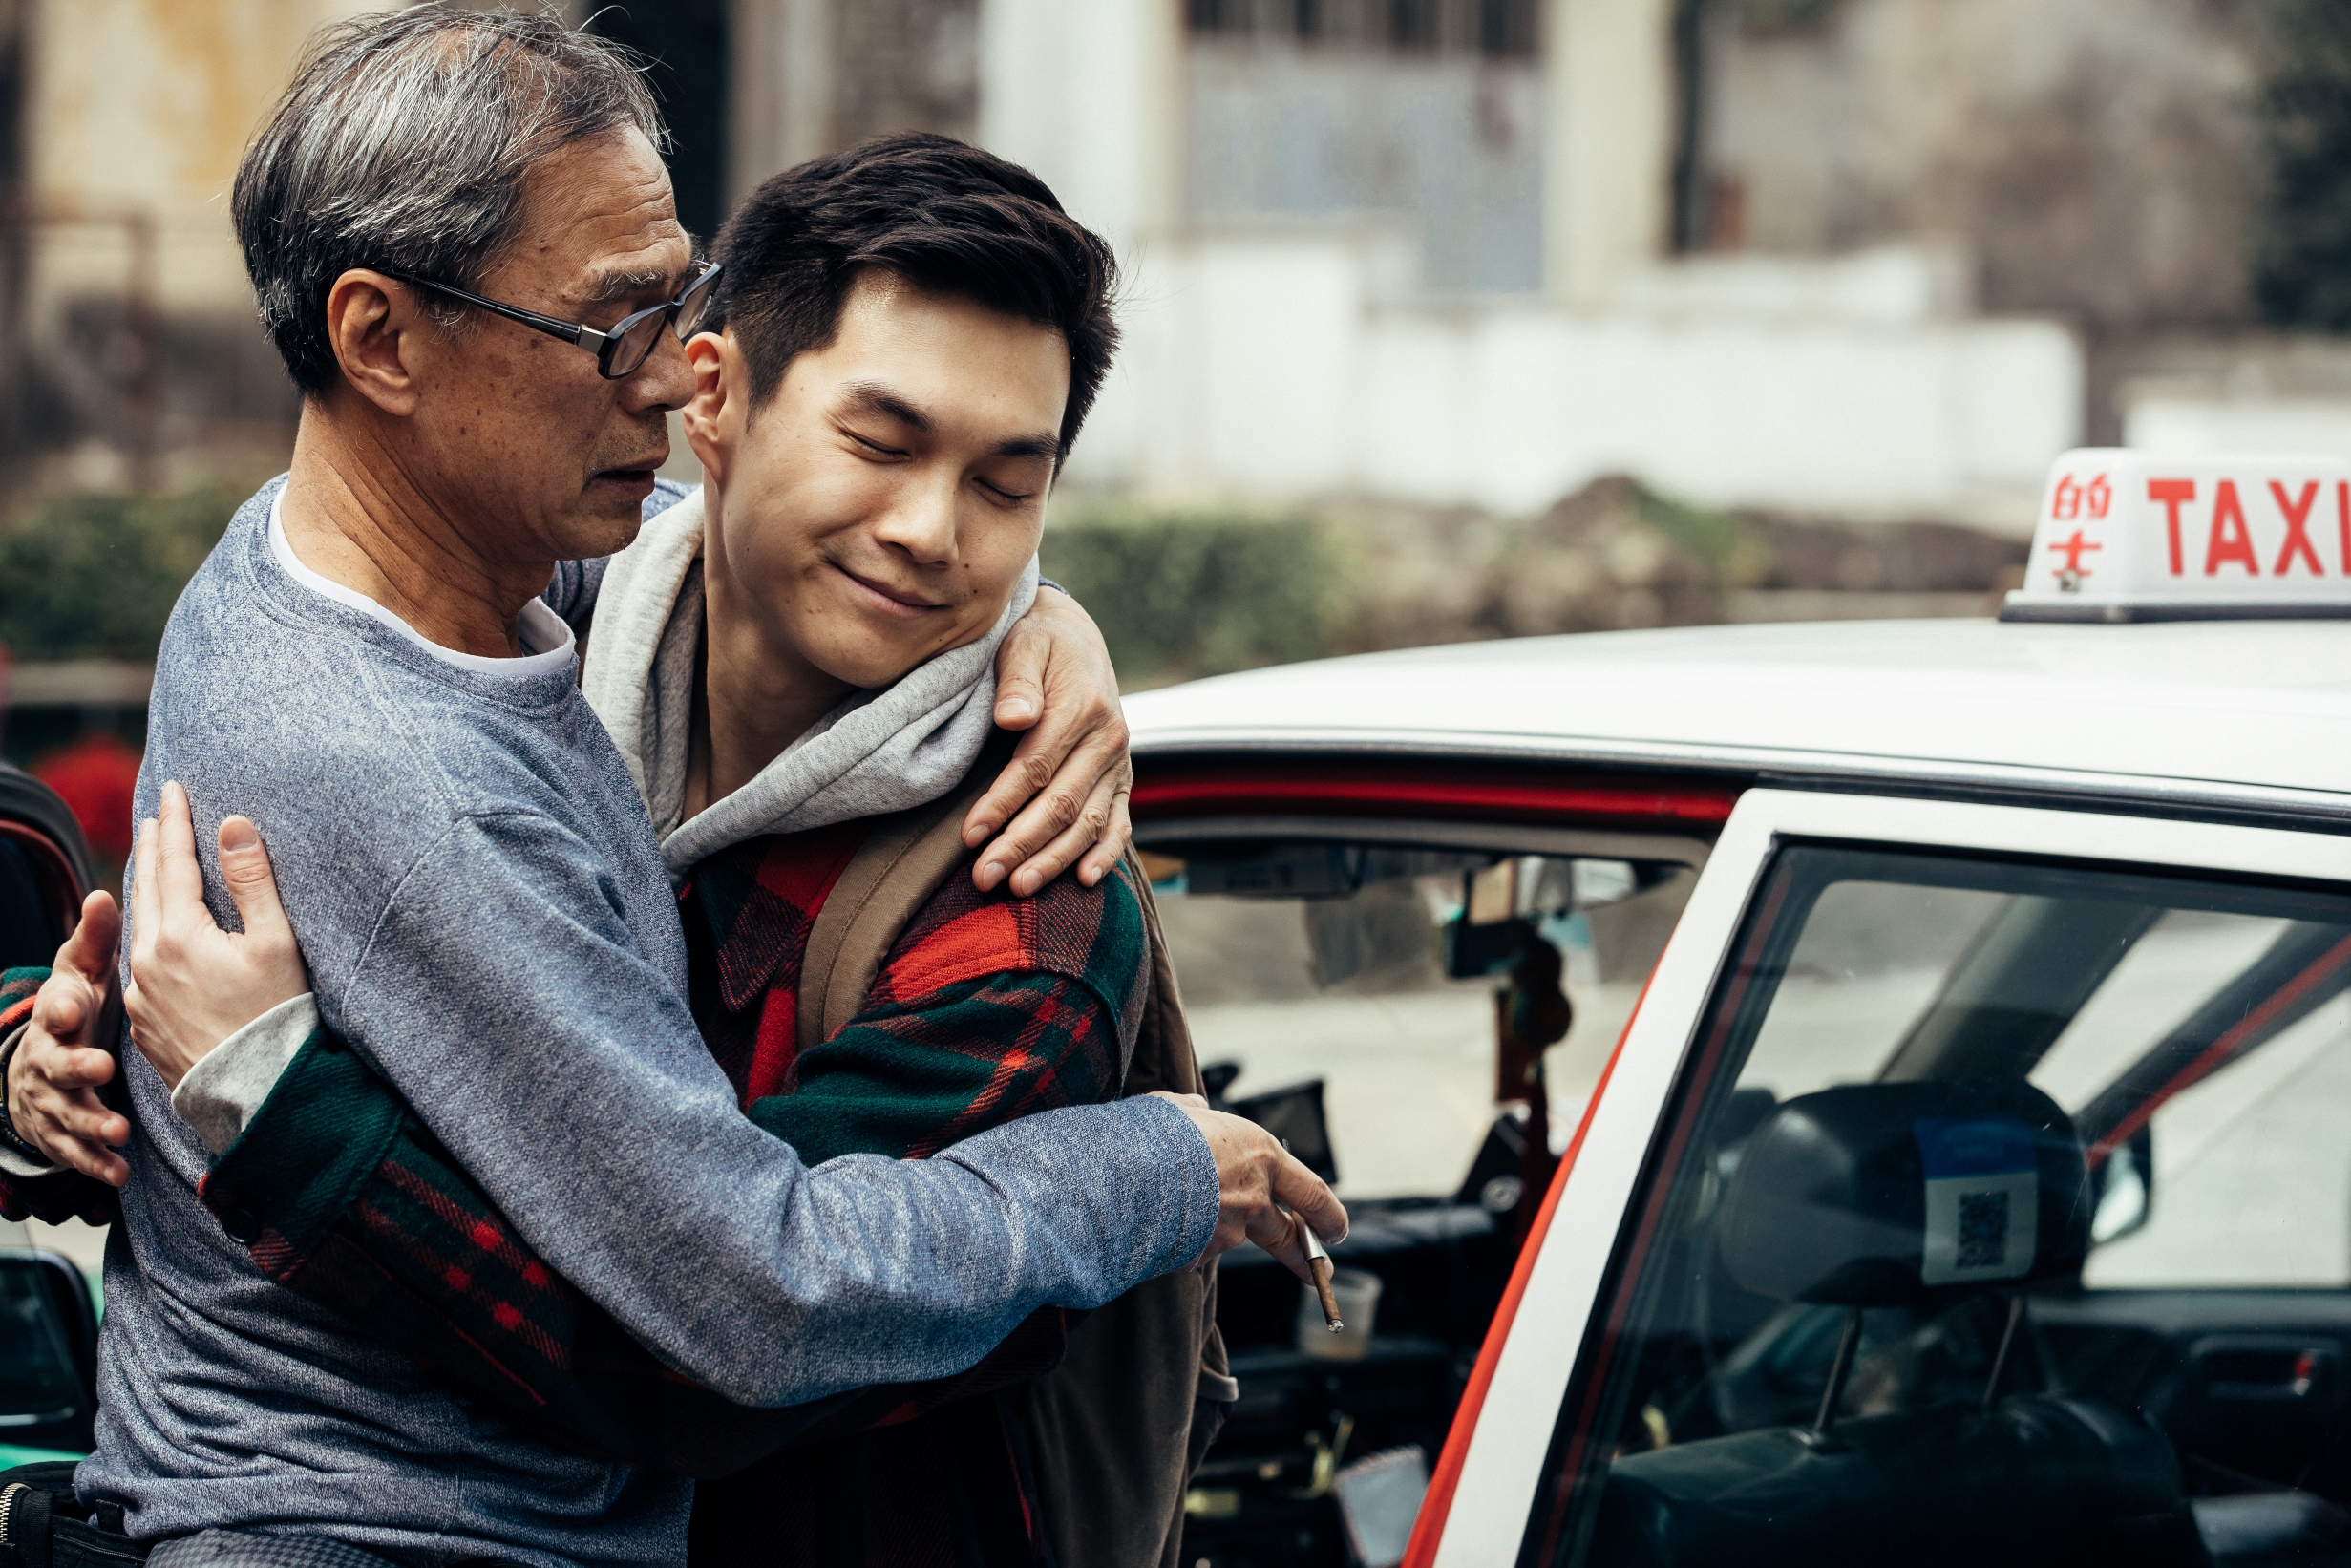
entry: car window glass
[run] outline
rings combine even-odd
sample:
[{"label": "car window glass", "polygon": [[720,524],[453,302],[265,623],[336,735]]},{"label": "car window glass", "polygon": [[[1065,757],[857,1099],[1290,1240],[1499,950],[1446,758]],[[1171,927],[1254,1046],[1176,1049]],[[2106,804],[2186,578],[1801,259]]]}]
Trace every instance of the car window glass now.
[{"label": "car window glass", "polygon": [[2168,1099],[2151,1118],[2155,1195],[2143,1226],[2095,1247],[2086,1266],[2083,1282],[2091,1288],[2201,1287],[2343,1287],[2351,1284],[2351,1000],[2338,997],[2263,1047]]},{"label": "car window glass", "polygon": [[2255,915],[2193,910],[2166,911],[2133,945],[2030,1074],[2033,1082],[2069,1110],[2082,1106],[2145,1050],[2151,1033],[2179,1020],[2246,968],[2275,942],[2287,922]]},{"label": "car window glass", "polygon": [[11,1259],[0,1261],[0,1435],[11,1426],[27,1426],[56,1419],[61,1411],[70,1413],[79,1398],[73,1358],[53,1306],[44,1292],[43,1271],[32,1263]]},{"label": "car window glass", "polygon": [[[1566,1037],[1546,1053],[1550,1137],[1559,1143],[1573,1128],[1688,894],[1689,872],[1660,866],[1639,886],[1628,863],[1317,843],[1289,854],[1262,845],[1158,845],[1154,854],[1158,902],[1199,1061],[1239,1068],[1228,1092],[1241,1098],[1320,1079],[1342,1195],[1353,1198],[1451,1194],[1461,1182],[1496,1115],[1496,974],[1448,978],[1444,957],[1446,927],[1463,915],[1477,876],[1509,861],[1516,890],[1502,916],[1526,915],[1561,954],[1573,1021]],[[1301,892],[1287,891],[1304,863],[1342,865],[1335,879]]]},{"label": "car window glass", "polygon": [[1774,1003],[1758,1034],[1744,1082],[1771,1089],[1781,1098],[1875,1075],[1911,1023],[1926,1010],[1956,961],[2005,897],[1980,889],[1920,888],[1855,880],[1833,884],[1822,893],[1795,946]]},{"label": "car window glass", "polygon": [[1334,1334],[1314,1294],[1264,1252],[1241,1248],[1218,1262],[1217,1322],[1240,1395],[1188,1487],[1182,1561],[1337,1563],[1363,1559],[1363,1541],[1401,1544],[1554,1166],[1675,922],[1695,876],[1676,864],[1326,839],[1149,837],[1143,843],[1197,1053],[1212,1093],[1286,1138],[1299,1157],[1331,1172],[1349,1203],[1350,1234],[1331,1248],[1345,1329]]},{"label": "car window glass", "polygon": [[2111,869],[1795,845],[1774,856],[1694,1041],[1659,1164],[1628,1208],[1617,1265],[1561,1413],[1523,1560],[1726,1564],[1761,1560],[2118,1560],[2247,1563],[2315,1539],[2351,1538],[2351,900],[2322,888],[2269,887]]}]

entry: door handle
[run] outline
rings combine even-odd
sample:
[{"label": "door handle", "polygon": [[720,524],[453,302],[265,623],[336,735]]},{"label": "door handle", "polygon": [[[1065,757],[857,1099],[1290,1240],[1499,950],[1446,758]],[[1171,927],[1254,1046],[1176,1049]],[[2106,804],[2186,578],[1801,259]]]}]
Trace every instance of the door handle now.
[{"label": "door handle", "polygon": [[2337,1346],[2287,1339],[2244,1337],[2202,1342],[2191,1352],[2191,1364],[2196,1369],[2207,1398],[2214,1402],[2277,1405],[2298,1404],[2326,1398],[2333,1390],[2340,1350]]}]

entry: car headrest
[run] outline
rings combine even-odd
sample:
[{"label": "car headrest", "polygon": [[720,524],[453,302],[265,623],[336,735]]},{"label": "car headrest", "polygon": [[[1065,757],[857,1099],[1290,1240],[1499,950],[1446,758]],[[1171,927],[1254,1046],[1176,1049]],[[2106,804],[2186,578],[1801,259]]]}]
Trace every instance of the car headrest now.
[{"label": "car headrest", "polygon": [[2046,1096],[2021,1080],[1923,1080],[1841,1087],[1791,1099],[1764,1119],[1747,1142],[1718,1216],[1720,1256],[1739,1286],[1784,1301],[1867,1306],[1900,1305],[1959,1290],[2026,1283],[2078,1272],[2087,1247],[2089,1215],[2085,1155],[2068,1117]]}]

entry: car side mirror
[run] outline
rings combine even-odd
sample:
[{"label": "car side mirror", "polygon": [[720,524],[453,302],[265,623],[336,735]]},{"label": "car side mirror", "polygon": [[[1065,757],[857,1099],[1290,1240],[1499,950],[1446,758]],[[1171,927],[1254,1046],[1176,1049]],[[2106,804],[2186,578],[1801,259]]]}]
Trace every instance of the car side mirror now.
[{"label": "car side mirror", "polygon": [[91,1449],[95,1409],[97,1320],[88,1286],[76,1265],[60,1254],[46,1250],[0,1248],[0,1441],[11,1447],[42,1449],[78,1454]]},{"label": "car side mirror", "polygon": [[2142,1229],[2151,1218],[2154,1170],[2151,1148],[2151,1126],[2142,1126],[2129,1142],[2112,1150],[2092,1175],[2094,1203],[2091,1229],[2091,1245],[2101,1245]]}]

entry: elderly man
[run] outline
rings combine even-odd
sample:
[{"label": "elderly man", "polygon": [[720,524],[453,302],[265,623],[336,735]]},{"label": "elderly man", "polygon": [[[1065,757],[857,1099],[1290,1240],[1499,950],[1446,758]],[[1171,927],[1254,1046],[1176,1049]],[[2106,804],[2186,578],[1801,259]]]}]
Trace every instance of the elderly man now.
[{"label": "elderly man", "polygon": [[[693,389],[672,325],[692,307],[697,277],[654,146],[654,112],[624,58],[545,20],[422,9],[341,29],[308,62],[241,170],[235,212],[265,318],[307,398],[292,474],[244,508],[177,609],[159,661],[140,815],[183,781],[200,820],[246,812],[266,827],[324,1021],[392,1086],[540,1258],[671,1369],[744,1405],[780,1405],[965,1369],[1036,1306],[1090,1307],[1255,1230],[1286,1240],[1277,1195],[1333,1235],[1345,1219],[1329,1194],[1254,1128],[1167,1096],[1043,1112],[918,1161],[841,1160],[816,1172],[744,1116],[688,1013],[686,950],[667,875],[627,767],[576,689],[571,628],[594,574],[557,563],[607,554],[633,536],[663,449],[660,419]],[[199,1199],[210,1155],[150,1067],[130,1057],[129,1179],[108,1261],[98,1445],[76,1477],[83,1496],[114,1506],[157,1563],[662,1562],[683,1557],[687,1482],[557,1450],[266,1278]],[[249,828],[230,823],[205,871],[214,914],[230,918],[223,878],[258,861]],[[57,982],[56,1022],[93,1000]],[[440,305],[452,287],[479,302],[461,319]]]}]

